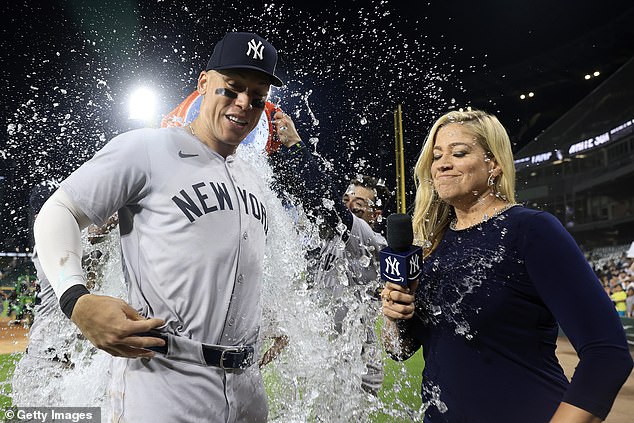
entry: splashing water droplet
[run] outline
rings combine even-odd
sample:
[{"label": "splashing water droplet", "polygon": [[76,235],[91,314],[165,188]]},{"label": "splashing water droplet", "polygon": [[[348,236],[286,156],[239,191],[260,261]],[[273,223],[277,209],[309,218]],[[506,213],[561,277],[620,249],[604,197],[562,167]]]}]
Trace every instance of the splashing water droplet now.
[{"label": "splashing water droplet", "polygon": [[371,259],[369,256],[365,255],[363,256],[361,256],[358,261],[359,261],[359,265],[364,268],[366,268],[370,265],[371,261]]}]

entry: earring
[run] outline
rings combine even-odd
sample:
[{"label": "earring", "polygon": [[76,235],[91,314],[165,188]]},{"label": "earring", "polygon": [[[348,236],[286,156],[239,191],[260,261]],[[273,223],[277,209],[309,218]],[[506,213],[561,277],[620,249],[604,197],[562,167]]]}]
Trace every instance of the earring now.
[{"label": "earring", "polygon": [[488,186],[492,186],[495,185],[495,177],[492,172],[488,177],[487,184]]}]

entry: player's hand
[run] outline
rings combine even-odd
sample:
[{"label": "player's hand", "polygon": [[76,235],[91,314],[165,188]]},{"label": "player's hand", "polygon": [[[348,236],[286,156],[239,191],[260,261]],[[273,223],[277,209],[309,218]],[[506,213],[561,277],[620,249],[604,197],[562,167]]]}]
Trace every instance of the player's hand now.
[{"label": "player's hand", "polygon": [[80,297],[77,301],[70,319],[75,323],[86,338],[98,348],[103,350],[114,356],[129,357],[138,357],[149,358],[154,356],[154,352],[143,348],[165,345],[165,341],[159,338],[151,337],[135,336],[135,334],[149,331],[165,324],[162,320],[157,318],[147,319],[140,315],[137,311],[124,301],[113,297],[88,294]]},{"label": "player's hand", "polygon": [[415,298],[415,294],[418,284],[418,279],[407,287],[387,282],[381,293],[383,314],[389,319],[393,320],[402,319],[410,319],[413,317],[415,310],[415,306],[414,302]]},{"label": "player's hand", "polygon": [[272,121],[279,139],[286,147],[290,147],[300,142],[301,139],[296,129],[293,121],[290,116],[280,111],[276,112]]}]

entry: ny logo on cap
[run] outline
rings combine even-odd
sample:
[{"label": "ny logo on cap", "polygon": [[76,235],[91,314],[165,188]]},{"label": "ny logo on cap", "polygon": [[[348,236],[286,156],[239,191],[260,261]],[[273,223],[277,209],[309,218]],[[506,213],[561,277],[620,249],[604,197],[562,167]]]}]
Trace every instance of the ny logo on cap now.
[{"label": "ny logo on cap", "polygon": [[260,40],[256,45],[256,41],[253,39],[251,39],[248,44],[248,50],[246,54],[248,57],[253,50],[253,59],[258,59],[263,60],[263,54],[264,46]]}]

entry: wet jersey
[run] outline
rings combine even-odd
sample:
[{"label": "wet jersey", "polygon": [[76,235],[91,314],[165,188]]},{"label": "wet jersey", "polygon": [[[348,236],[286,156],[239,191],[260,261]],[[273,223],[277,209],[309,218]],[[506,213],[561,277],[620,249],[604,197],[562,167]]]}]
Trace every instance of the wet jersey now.
[{"label": "wet jersey", "polygon": [[379,276],[378,269],[379,251],[387,245],[385,238],[380,234],[374,231],[367,222],[353,215],[352,226],[349,232],[342,236],[335,236],[326,242],[321,251],[321,259],[315,277],[315,286],[321,288],[330,288],[336,290],[336,286],[363,285],[378,281]]},{"label": "wet jersey", "polygon": [[[261,286],[265,240],[267,229],[267,213],[258,177],[252,167],[234,155],[224,158],[182,128],[134,130],[116,137],[61,184],[61,188],[94,223],[101,225],[117,210],[119,215],[123,270],[129,293],[128,302],[144,316],[161,318],[167,322],[164,331],[208,344],[230,345],[255,344],[261,319]],[[222,370],[170,362],[160,357],[146,365],[138,360],[128,360],[113,372],[125,389],[123,407],[140,409],[139,402],[149,404],[135,415],[149,417],[151,406],[169,398],[187,398],[181,405],[189,410],[196,409],[210,417],[210,408],[215,410],[217,418],[223,419],[236,413],[231,403],[241,397],[231,394],[234,375],[223,381]],[[142,391],[145,387],[163,383],[161,372],[169,373],[173,379],[178,373],[190,377],[191,383],[184,382],[180,392],[157,387],[155,398]],[[161,409],[160,421],[179,421],[185,417],[179,406],[171,410]],[[195,373],[200,373],[201,385],[193,384]],[[262,380],[252,380],[248,382],[259,389]],[[217,386],[213,395],[208,391]]]},{"label": "wet jersey", "polygon": [[257,176],[251,167],[235,156],[229,156],[226,160],[181,128],[136,130],[118,136],[62,183],[61,187],[92,221],[100,225],[115,211],[119,211],[122,257],[129,294],[129,302],[145,316],[162,318],[167,322],[168,330],[205,343],[231,345],[254,342],[257,334],[260,306],[260,286],[267,219]]}]

